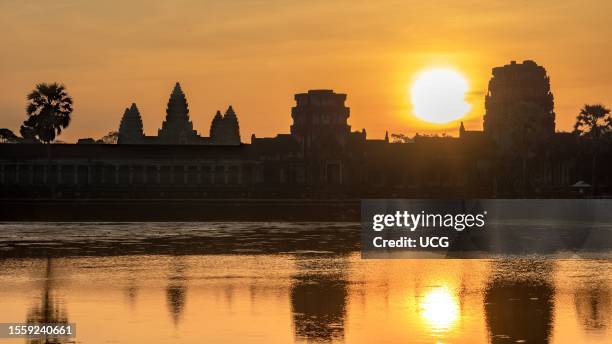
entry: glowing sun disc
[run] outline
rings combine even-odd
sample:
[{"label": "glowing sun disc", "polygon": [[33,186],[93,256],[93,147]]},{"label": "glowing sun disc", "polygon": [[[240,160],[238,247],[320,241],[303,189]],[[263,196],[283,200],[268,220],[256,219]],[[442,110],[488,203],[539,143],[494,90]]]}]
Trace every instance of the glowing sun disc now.
[{"label": "glowing sun disc", "polygon": [[441,69],[429,69],[420,73],[412,85],[410,91],[411,101],[414,115],[424,121],[437,124],[442,124],[451,122],[459,119],[466,115],[472,107],[466,102],[465,97],[469,87],[467,79],[460,73],[452,69]]}]

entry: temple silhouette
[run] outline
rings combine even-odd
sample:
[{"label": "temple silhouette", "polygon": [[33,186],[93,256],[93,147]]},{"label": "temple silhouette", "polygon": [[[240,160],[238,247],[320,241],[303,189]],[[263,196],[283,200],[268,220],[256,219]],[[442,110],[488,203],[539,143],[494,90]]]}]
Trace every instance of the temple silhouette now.
[{"label": "temple silhouette", "polygon": [[[579,197],[588,194],[592,174],[590,153],[581,147],[581,138],[570,133],[555,132],[554,100],[546,70],[534,62],[528,61],[493,68],[485,100],[484,131],[468,131],[461,122],[458,137],[417,136],[409,142],[391,142],[388,135],[383,139],[369,139],[365,129],[353,130],[349,124],[350,110],[346,103],[347,95],[328,90],[311,90],[295,95],[295,104],[291,110],[292,123],[288,132],[271,137],[252,136],[249,143],[241,142],[238,116],[230,105],[223,115],[219,110],[212,120],[209,137],[201,136],[193,129],[186,96],[177,82],[168,101],[165,119],[156,136],[145,136],[143,129],[143,120],[135,103],[126,109],[118,124],[118,144],[85,144],[91,141],[83,140],[78,144],[0,144],[0,197],[7,199],[82,199],[204,199],[213,198],[250,199],[273,198],[349,199],[375,197]],[[595,175],[599,175],[599,189],[602,194],[610,193],[612,182],[612,152],[604,149]]]},{"label": "temple silhouette", "polygon": [[[212,121],[210,129],[210,137],[201,137],[193,128],[193,124],[190,120],[188,104],[184,93],[177,81],[169,99],[166,112],[166,117],[156,136],[145,136],[143,129],[143,122],[136,104],[132,104],[130,108],[126,108],[120,123],[118,133],[118,144],[179,144],[202,145],[240,145],[239,123],[231,104],[223,116],[219,110]],[[92,142],[84,140],[80,143]]]}]

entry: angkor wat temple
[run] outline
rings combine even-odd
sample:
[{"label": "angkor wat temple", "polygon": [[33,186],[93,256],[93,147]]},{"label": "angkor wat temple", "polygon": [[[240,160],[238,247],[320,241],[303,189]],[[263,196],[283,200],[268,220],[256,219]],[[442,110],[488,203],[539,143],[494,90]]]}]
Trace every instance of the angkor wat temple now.
[{"label": "angkor wat temple", "polygon": [[118,133],[118,144],[180,144],[203,145],[240,145],[239,123],[231,104],[223,116],[219,110],[212,121],[210,129],[210,137],[202,137],[193,129],[193,125],[189,118],[189,110],[186,98],[179,83],[177,82],[170,96],[167,107],[165,120],[158,132],[158,136],[145,136],[143,129],[143,122],[139,110],[134,102],[130,108],[126,108],[120,123]]},{"label": "angkor wat temple", "polygon": [[[212,121],[209,137],[200,137],[189,120],[187,102],[178,82],[170,96],[166,118],[156,137],[144,136],[142,121],[136,105],[126,110],[119,124],[119,144],[0,144],[0,196],[4,198],[116,198],[137,199],[277,198],[456,197],[575,197],[586,191],[575,186],[587,185],[591,178],[591,158],[576,135],[555,132],[555,113],[549,78],[544,68],[529,60],[494,68],[486,99],[483,131],[466,131],[462,123],[458,137],[436,137],[416,136],[413,142],[391,142],[387,139],[368,139],[365,129],[354,132],[349,124],[350,110],[345,103],[347,96],[328,90],[313,90],[295,95],[295,106],[290,110],[293,121],[288,133],[266,138],[251,136],[251,143],[241,143],[237,117],[230,105],[224,115],[218,112]],[[609,193],[612,185],[612,157],[609,150],[598,165],[599,187],[602,193]]]}]

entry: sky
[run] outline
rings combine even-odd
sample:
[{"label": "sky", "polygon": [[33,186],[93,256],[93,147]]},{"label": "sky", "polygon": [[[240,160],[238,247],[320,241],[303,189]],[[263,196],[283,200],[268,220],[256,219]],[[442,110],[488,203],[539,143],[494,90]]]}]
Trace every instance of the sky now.
[{"label": "sky", "polygon": [[62,82],[75,101],[72,124],[58,139],[68,142],[84,137],[99,138],[117,129],[124,109],[134,102],[139,106],[147,135],[155,135],[164,118],[167,101],[175,82],[180,82],[187,97],[194,127],[203,137],[208,135],[211,121],[217,109],[224,111],[230,103],[238,114],[243,142],[249,142],[252,133],[264,137],[288,132],[291,121],[290,110],[294,103],[293,95],[312,89],[328,89],[347,94],[347,104],[351,109],[349,123],[355,131],[366,127],[368,138],[382,138],[386,131],[411,135],[418,133],[446,133],[457,136],[459,121],[435,126],[414,117],[408,90],[419,72],[429,68],[453,68],[466,76],[470,87],[465,99],[472,108],[463,120],[467,129],[481,129],[485,95],[492,68],[516,61],[533,60],[548,70],[555,101],[557,130],[570,131],[576,115],[585,103],[602,103],[612,107],[612,67],[609,62],[612,51],[612,2],[547,0],[537,1],[450,0],[442,1],[263,1],[139,0],[135,1],[61,0],[48,1],[2,0],[0,4],[0,86],[0,126],[17,131],[25,116],[26,95],[40,82]]}]

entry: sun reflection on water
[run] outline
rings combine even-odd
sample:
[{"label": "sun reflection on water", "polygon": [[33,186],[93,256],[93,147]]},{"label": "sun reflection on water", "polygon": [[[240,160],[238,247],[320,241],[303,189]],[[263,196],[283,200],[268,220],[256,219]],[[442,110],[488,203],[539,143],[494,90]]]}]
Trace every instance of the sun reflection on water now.
[{"label": "sun reflection on water", "polygon": [[459,307],[457,298],[447,286],[440,286],[429,290],[420,304],[420,314],[429,327],[437,331],[446,331],[453,327],[459,316]]}]

